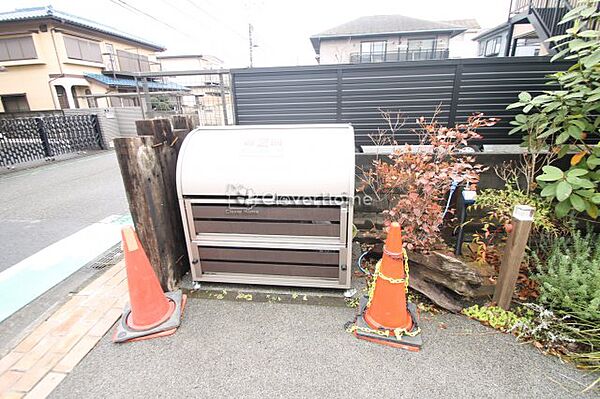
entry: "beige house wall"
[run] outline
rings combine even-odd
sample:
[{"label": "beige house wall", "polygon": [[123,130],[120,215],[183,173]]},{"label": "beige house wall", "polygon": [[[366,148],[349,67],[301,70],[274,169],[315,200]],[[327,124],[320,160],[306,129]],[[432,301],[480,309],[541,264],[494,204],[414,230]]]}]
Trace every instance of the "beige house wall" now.
[{"label": "beige house wall", "polygon": [[[110,58],[103,54],[104,62],[101,63],[70,59],[67,55],[64,40],[64,35],[71,35],[99,42],[102,54],[107,53],[107,44],[112,44],[115,51],[122,50],[142,55],[148,56],[150,63],[156,63],[156,58],[153,50],[128,41],[91,31],[41,21],[4,24],[0,29],[0,38],[7,38],[21,36],[32,36],[37,56],[36,60],[0,61],[0,65],[6,67],[6,72],[0,72],[0,96],[14,94],[25,94],[31,111],[61,109],[53,85],[58,84],[65,86],[71,105],[74,101],[70,92],[73,84],[77,95],[85,95],[85,89],[90,89],[92,94],[104,94],[108,92],[108,88],[93,81],[84,79],[84,73],[101,73]],[[97,99],[98,107],[109,107],[107,99]],[[79,99],[80,108],[87,108],[87,100]],[[38,29],[43,22],[48,28],[45,33]],[[1,102],[0,103],[0,112],[4,112]]]},{"label": "beige house wall", "polygon": [[409,39],[429,38],[433,37],[437,37],[437,50],[443,50],[448,49],[450,36],[447,34],[443,35],[430,34],[403,36],[398,35],[348,38],[321,39],[320,46],[320,64],[350,63],[350,54],[355,53],[360,53],[360,46],[362,41],[375,41],[386,40],[387,44],[387,52],[402,52],[407,50]]}]

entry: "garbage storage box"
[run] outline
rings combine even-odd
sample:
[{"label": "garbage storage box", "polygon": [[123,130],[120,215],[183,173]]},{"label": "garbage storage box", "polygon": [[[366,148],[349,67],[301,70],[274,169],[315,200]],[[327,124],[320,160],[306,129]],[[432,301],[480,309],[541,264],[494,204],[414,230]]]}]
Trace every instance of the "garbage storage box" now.
[{"label": "garbage storage box", "polygon": [[352,225],[354,182],[354,134],[352,126],[347,124],[315,124],[311,125],[285,125],[200,127],[189,133],[181,147],[177,168],[177,188],[185,231],[193,281],[337,288],[350,288]]}]

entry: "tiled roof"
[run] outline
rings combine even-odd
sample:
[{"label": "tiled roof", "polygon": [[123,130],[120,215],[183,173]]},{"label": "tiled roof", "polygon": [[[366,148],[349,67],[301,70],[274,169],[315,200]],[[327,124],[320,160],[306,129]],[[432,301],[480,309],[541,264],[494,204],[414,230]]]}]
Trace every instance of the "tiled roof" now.
[{"label": "tiled roof", "polygon": [[448,20],[438,21],[440,22],[456,26],[463,27],[469,29],[481,29],[481,27],[476,19],[459,19],[455,20]]},{"label": "tiled roof", "polygon": [[459,33],[467,29],[466,28],[442,22],[431,21],[408,17],[400,15],[377,15],[373,16],[364,16],[312,36],[312,38],[343,37],[348,36],[369,35],[395,33],[421,32],[430,31],[446,31]]},{"label": "tiled roof", "polygon": [[[136,83],[135,79],[119,78],[114,77],[101,74],[89,73],[83,73],[86,78],[94,80],[104,85],[111,86],[129,87],[134,88],[136,87]],[[190,89],[184,86],[174,83],[164,83],[152,81],[148,81],[148,88],[151,90],[172,90],[189,91]],[[141,80],[139,83],[141,84]]]},{"label": "tiled roof", "polygon": [[165,51],[164,47],[146,40],[99,23],[54,9],[52,6],[39,7],[18,9],[14,11],[0,13],[0,23],[4,22],[25,21],[31,20],[52,19],[76,26],[89,29],[138,43],[151,48],[157,51]]}]

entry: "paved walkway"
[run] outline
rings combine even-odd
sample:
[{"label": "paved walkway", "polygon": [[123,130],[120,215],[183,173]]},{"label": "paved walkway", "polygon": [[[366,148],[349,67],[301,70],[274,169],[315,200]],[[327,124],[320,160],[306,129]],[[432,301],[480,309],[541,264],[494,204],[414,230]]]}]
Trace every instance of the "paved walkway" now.
[{"label": "paved walkway", "polygon": [[127,284],[124,263],[122,262],[109,269],[85,288],[76,294],[50,317],[36,328],[7,355],[0,360],[0,398],[44,398],[61,382],[97,343],[111,327],[121,314],[124,303],[127,299]]},{"label": "paved walkway", "polygon": [[114,151],[103,151],[72,159],[52,162],[30,169],[0,173],[0,218],[2,222],[0,226],[0,357],[4,354],[40,320],[44,320],[59,306],[63,304],[69,293],[75,291],[95,274],[96,270],[82,266],[120,240],[119,225],[114,229],[107,223],[109,215],[123,215],[129,211],[119,169]]},{"label": "paved walkway", "polygon": [[560,398],[577,397],[584,384],[592,382],[584,374],[552,357],[542,355],[532,346],[517,343],[514,337],[494,331],[462,316],[446,314],[426,317],[423,321],[424,347],[421,353],[411,353],[358,340],[343,330],[344,323],[353,317],[355,310],[341,307],[287,304],[277,301],[273,303],[257,303],[241,298],[237,301],[211,299],[189,299],[181,328],[170,337],[115,346],[106,335],[98,345],[62,382],[52,394],[50,398],[213,398],[233,397],[256,398],[274,397],[317,398]]},{"label": "paved walkway", "polygon": [[421,316],[425,346],[420,353],[407,352],[358,340],[344,331],[343,324],[354,316],[356,310],[344,307],[284,303],[275,295],[267,302],[256,302],[247,296],[214,295],[189,299],[180,329],[173,336],[151,340],[117,345],[111,341],[113,323],[118,319],[127,296],[126,275],[120,262],[79,292],[0,361],[0,398],[57,398],[240,397],[344,398],[348,397],[411,398],[423,397],[432,398],[551,398],[594,397],[595,393],[578,394],[593,378],[554,358],[539,353],[533,346],[519,343],[511,336],[492,330],[462,316],[447,314]]}]

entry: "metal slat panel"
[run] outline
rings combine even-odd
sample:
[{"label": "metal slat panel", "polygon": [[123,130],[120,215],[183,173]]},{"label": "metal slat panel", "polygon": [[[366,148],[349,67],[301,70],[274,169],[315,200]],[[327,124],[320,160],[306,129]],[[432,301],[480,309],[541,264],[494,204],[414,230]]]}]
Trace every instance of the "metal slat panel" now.
[{"label": "metal slat panel", "polygon": [[336,92],[337,86],[328,84],[304,85],[289,85],[282,85],[272,86],[262,85],[258,87],[240,87],[238,92],[237,90],[235,95],[244,95],[256,93],[269,93],[273,92],[284,93],[321,92]]},{"label": "metal slat panel", "polygon": [[337,237],[340,235],[340,224],[335,224],[290,223],[284,222],[280,223],[276,223],[257,221],[231,221],[209,220],[194,220],[196,232],[201,233],[217,233],[240,234],[275,235],[312,236]]},{"label": "metal slat panel", "polygon": [[222,262],[204,261],[201,266],[203,273],[231,273],[250,274],[269,275],[315,277],[326,278],[337,278],[339,274],[338,267],[309,266],[298,264],[284,264],[252,263]]},{"label": "metal slat panel", "polygon": [[235,98],[241,124],[258,123],[308,123],[317,120],[328,122],[342,121],[352,123],[355,128],[356,145],[371,144],[368,135],[388,126],[379,114],[380,110],[397,111],[404,115],[406,122],[395,137],[401,142],[418,143],[418,137],[410,131],[418,127],[414,120],[418,116],[428,117],[441,104],[443,112],[437,117],[440,123],[464,122],[468,116],[481,111],[490,117],[500,117],[501,121],[495,127],[480,129],[484,136],[482,143],[519,143],[521,139],[519,135],[508,136],[509,122],[517,111],[506,111],[506,106],[516,101],[520,91],[528,91],[535,94],[552,87],[545,85],[548,74],[568,68],[569,64],[562,62],[550,63],[548,57],[501,58],[456,59],[436,61],[294,67],[283,67],[233,70],[235,85],[242,90],[242,95]]},{"label": "metal slat panel", "polygon": [[310,221],[340,221],[340,207],[309,207],[295,206],[291,207],[281,206],[254,206],[250,208],[246,207],[242,208],[231,205],[204,205],[196,204],[192,206],[192,213],[195,218],[219,218],[234,219],[255,218],[259,217],[266,220],[287,220]]},{"label": "metal slat panel", "polygon": [[212,260],[210,261],[231,261],[250,262],[269,263],[292,264],[332,265],[337,267],[339,263],[339,252],[335,251],[290,250],[276,249],[256,249],[240,248],[218,247],[209,247],[199,246],[200,261]]}]

